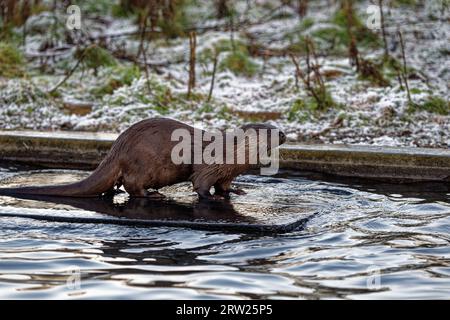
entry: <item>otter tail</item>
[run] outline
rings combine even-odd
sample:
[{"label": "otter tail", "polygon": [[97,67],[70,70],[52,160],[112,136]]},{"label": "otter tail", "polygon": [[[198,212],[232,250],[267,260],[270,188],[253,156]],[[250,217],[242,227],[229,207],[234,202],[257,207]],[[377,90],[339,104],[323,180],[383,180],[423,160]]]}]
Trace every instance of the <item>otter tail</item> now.
[{"label": "otter tail", "polygon": [[117,182],[120,175],[120,170],[117,162],[107,156],[90,176],[78,182],[64,185],[27,187],[5,188],[0,188],[0,195],[38,195],[57,196],[80,197],[92,197],[100,195],[105,192],[111,190]]}]

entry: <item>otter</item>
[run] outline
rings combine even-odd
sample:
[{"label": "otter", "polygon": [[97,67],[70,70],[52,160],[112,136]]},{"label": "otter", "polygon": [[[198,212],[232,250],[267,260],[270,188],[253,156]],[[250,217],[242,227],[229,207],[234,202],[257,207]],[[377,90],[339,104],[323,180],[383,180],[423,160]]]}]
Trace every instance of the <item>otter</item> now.
[{"label": "otter", "polygon": [[[203,131],[178,121],[166,118],[150,118],[136,123],[119,135],[107,155],[91,175],[79,182],[64,185],[6,188],[0,188],[0,195],[37,195],[75,197],[95,197],[103,195],[114,195],[122,185],[126,192],[132,197],[162,198],[165,196],[157,192],[160,188],[182,182],[191,181],[194,189],[200,199],[206,199],[229,198],[230,193],[245,194],[243,190],[231,188],[231,183],[239,175],[250,169],[253,165],[246,161],[242,164],[225,164],[187,163],[175,164],[172,160],[171,156],[173,148],[178,142],[172,140],[172,133],[177,129],[183,129],[193,135],[195,130]],[[286,141],[285,135],[274,126],[266,124],[247,124],[240,128],[244,130],[253,129],[264,129],[270,134],[274,129],[279,135],[279,144],[272,146],[268,142],[267,147],[269,151]],[[249,149],[248,138],[236,143],[235,152]],[[209,192],[213,186],[215,191],[214,196]],[[201,150],[207,145],[202,141]],[[148,189],[156,190],[151,193]],[[222,133],[225,138],[227,133]]]}]

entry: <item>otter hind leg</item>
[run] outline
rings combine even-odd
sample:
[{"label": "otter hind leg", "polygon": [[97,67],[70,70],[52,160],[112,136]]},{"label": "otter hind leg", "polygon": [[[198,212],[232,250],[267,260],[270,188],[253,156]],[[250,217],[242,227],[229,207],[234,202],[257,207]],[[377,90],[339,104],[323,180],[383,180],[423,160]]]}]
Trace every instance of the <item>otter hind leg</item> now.
[{"label": "otter hind leg", "polygon": [[165,198],[165,196],[157,191],[151,191],[153,192],[148,191],[144,184],[144,183],[135,180],[127,179],[129,180],[125,179],[124,178],[123,185],[127,193],[132,197],[136,197],[156,199],[161,199]]},{"label": "otter hind leg", "polygon": [[132,197],[146,197],[148,194],[148,192],[144,186],[144,185],[143,181],[139,181],[136,177],[132,175],[128,175],[123,177],[123,185],[127,193]]},{"label": "otter hind leg", "polygon": [[125,189],[130,196],[132,197],[141,198],[160,199],[164,199],[166,196],[162,194],[157,191],[148,191],[147,189],[143,188],[127,188],[125,185]]}]

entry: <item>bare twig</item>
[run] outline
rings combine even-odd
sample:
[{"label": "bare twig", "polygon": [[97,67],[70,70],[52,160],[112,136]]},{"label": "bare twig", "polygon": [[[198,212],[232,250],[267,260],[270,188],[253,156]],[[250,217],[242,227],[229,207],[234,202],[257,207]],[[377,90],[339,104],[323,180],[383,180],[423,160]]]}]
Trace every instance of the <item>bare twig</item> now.
[{"label": "bare twig", "polygon": [[207,100],[207,102],[211,102],[209,101],[211,100],[214,88],[216,71],[217,70],[218,56],[218,52],[216,51],[214,56],[213,67],[211,82],[211,83]]},{"label": "bare twig", "polygon": [[354,18],[354,13],[353,6],[351,0],[345,0],[344,3],[344,10],[346,15],[347,21],[347,30],[349,37],[350,41],[349,46],[349,58],[352,66],[356,66],[357,71],[359,71],[360,67],[359,56],[359,52],[357,47],[356,40],[355,36],[353,32],[354,21],[353,16]]},{"label": "bare twig", "polygon": [[307,78],[302,71],[297,61],[294,56],[294,55],[291,54],[290,56],[293,63],[294,63],[296,70],[297,76],[301,79],[305,86],[307,91],[311,94],[316,101],[320,101],[320,98],[317,93],[315,89],[307,79]]},{"label": "bare twig", "polygon": [[195,74],[196,54],[196,36],[195,32],[191,32],[189,35],[190,52],[189,67],[189,72],[188,93],[187,92],[188,99],[191,95],[192,90],[195,88]]},{"label": "bare twig", "polygon": [[297,11],[300,17],[302,17],[302,18],[306,16],[308,9],[308,0],[298,0],[298,4]]},{"label": "bare twig", "polygon": [[398,33],[400,41],[402,55],[403,63],[403,73],[402,71],[403,81],[404,83],[407,91],[407,95],[409,103],[412,103],[412,100],[409,86],[408,79],[408,71],[406,57],[405,50],[405,46],[402,33],[399,29],[398,32]]},{"label": "bare twig", "polygon": [[381,21],[381,25],[382,35],[384,46],[384,55],[385,59],[388,58],[389,54],[388,48],[387,37],[385,27],[385,23],[383,7],[383,0],[379,0],[379,5]]},{"label": "bare twig", "polygon": [[145,13],[140,24],[141,31],[140,42],[136,59],[134,63],[138,65],[139,58],[141,55],[143,56],[144,64],[143,66],[145,74],[146,79],[146,83],[149,95],[151,92],[151,88],[148,69],[147,59],[146,55],[148,46],[148,43],[146,48],[144,48],[144,43],[147,26],[147,21],[149,17],[150,13],[150,9],[146,7]]},{"label": "bare twig", "polygon": [[[290,55],[291,59],[295,66],[296,70],[296,77],[300,78],[304,84],[305,88],[308,93],[316,102],[318,108],[323,110],[329,107],[331,102],[329,98],[323,77],[320,72],[320,68],[314,46],[314,44],[311,39],[307,38],[306,41],[307,53],[306,57],[307,75],[302,71],[294,55]],[[314,75],[313,79],[310,76],[311,70]]]},{"label": "bare twig", "polygon": [[52,94],[53,93],[70,78],[79,66],[84,58],[88,49],[94,46],[95,45],[91,45],[83,50],[83,52],[81,55],[78,59],[75,65],[64,78],[63,80],[58,83],[55,87],[48,92],[48,93]]},{"label": "bare twig", "polygon": [[145,31],[146,33],[147,26],[147,22],[149,15],[150,10],[147,8],[142,18],[142,21],[140,21],[140,26],[141,32],[139,45],[137,54],[137,58],[138,60],[140,56],[144,49]]}]

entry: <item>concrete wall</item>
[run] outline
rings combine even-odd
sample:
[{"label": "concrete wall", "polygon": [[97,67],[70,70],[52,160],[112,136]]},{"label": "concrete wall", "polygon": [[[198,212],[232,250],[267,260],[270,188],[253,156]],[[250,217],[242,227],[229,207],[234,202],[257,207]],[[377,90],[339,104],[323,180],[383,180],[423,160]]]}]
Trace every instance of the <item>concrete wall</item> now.
[{"label": "concrete wall", "polygon": [[[406,182],[415,181],[450,181],[450,150],[436,149],[379,147],[363,146],[313,145],[285,145],[280,148],[281,168],[325,173],[339,176],[367,178],[388,181]],[[0,131],[0,161],[9,161],[54,168],[94,169],[107,153],[117,136],[113,134],[76,132],[40,132],[18,131]]]}]

